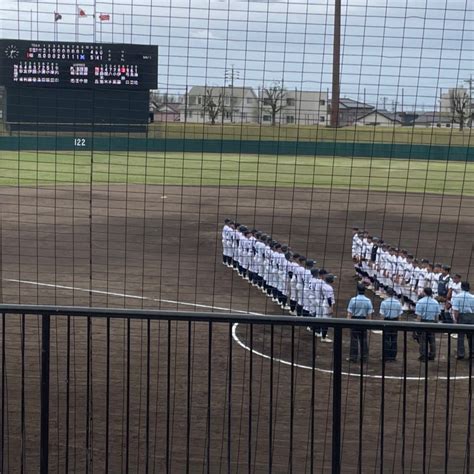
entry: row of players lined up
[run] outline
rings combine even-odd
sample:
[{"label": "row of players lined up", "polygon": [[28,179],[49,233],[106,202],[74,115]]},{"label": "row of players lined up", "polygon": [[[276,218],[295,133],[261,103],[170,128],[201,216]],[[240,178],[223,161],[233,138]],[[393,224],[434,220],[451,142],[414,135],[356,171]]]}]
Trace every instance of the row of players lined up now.
[{"label": "row of players lined up", "polygon": [[458,274],[450,275],[451,267],[437,263],[433,264],[426,259],[419,260],[407,251],[393,246],[376,237],[372,237],[367,231],[360,231],[354,226],[352,241],[352,255],[357,276],[363,280],[379,297],[386,298],[388,288],[392,289],[396,297],[401,300],[403,311],[414,311],[418,300],[423,296],[425,288],[431,288],[435,299],[440,303],[440,321],[445,322],[452,322],[451,307],[451,299],[461,292],[461,284],[462,276]]},{"label": "row of players lined up", "polygon": [[[319,269],[315,267],[316,262],[297,253],[293,253],[289,247],[274,240],[268,235],[255,229],[250,230],[245,226],[226,218],[222,230],[223,264],[232,268],[251,284],[257,287],[283,309],[289,310],[291,315],[300,316],[311,316],[319,318],[332,316],[335,299],[333,285],[336,277],[324,269]],[[309,331],[313,332],[325,342],[332,342],[327,336],[327,328],[323,328],[316,325],[316,329],[308,327]]]},{"label": "row of players lined up", "polygon": [[[352,255],[357,277],[377,295],[386,300],[381,304],[387,307],[385,312],[393,313],[395,320],[402,314],[402,310],[413,311],[421,322],[432,322],[474,324],[474,298],[470,292],[470,285],[468,281],[463,282],[460,274],[450,275],[451,268],[447,265],[433,264],[426,259],[419,260],[405,250],[397,248],[354,227],[352,239]],[[414,333],[414,338],[420,345],[420,361],[434,360],[436,353],[436,340],[433,332]],[[395,360],[397,351],[397,336],[396,331],[387,330],[384,335],[384,350],[387,361]],[[457,340],[457,360],[465,358],[465,334],[451,334]],[[468,336],[469,350],[469,359],[474,355],[474,341]],[[368,351],[366,344],[361,347],[362,355]]]}]

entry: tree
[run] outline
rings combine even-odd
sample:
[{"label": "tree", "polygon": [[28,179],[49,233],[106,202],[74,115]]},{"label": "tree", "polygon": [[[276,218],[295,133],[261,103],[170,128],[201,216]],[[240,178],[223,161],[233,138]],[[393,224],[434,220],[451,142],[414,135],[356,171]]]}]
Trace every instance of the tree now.
[{"label": "tree", "polygon": [[453,114],[453,119],[455,123],[459,123],[460,130],[463,130],[466,121],[470,120],[472,111],[471,110],[471,99],[468,93],[465,89],[460,88],[458,89],[453,89],[449,91],[449,97],[450,107]]},{"label": "tree", "polygon": [[220,113],[223,109],[223,96],[222,92],[217,95],[217,98],[214,94],[214,88],[205,88],[205,94],[202,101],[203,113],[208,115],[212,125],[216,124],[216,120]]},{"label": "tree", "polygon": [[263,87],[262,92],[262,109],[268,111],[271,115],[271,123],[273,127],[276,123],[276,119],[277,115],[285,106],[286,98],[287,93],[282,84],[275,82],[272,86],[268,87]]}]

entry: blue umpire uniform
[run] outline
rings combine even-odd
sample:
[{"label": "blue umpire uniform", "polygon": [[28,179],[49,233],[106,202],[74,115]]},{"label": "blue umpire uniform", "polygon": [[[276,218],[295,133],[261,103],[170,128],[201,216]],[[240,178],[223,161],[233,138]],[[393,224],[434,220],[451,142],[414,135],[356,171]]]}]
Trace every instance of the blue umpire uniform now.
[{"label": "blue umpire uniform", "polygon": [[[454,318],[457,323],[462,324],[474,325],[474,295],[469,293],[470,287],[469,282],[462,282],[461,287],[461,292],[452,299],[452,307],[454,314]],[[457,359],[464,359],[465,353],[465,333],[459,333],[457,343]],[[469,357],[474,359],[474,343],[473,336],[468,336],[469,353]]]},{"label": "blue umpire uniform", "polygon": [[[349,319],[369,319],[373,312],[373,305],[369,298],[364,296],[365,290],[365,286],[362,284],[357,284],[357,290],[358,294],[350,300],[347,310]],[[359,353],[359,346],[360,348],[360,353],[362,361],[366,361],[368,357],[367,329],[351,329],[350,352],[349,362],[357,362]]]},{"label": "blue umpire uniform", "polygon": [[[392,321],[398,321],[403,312],[402,305],[398,299],[394,297],[394,291],[389,287],[387,293],[390,296],[382,302],[380,308],[380,314],[385,320]],[[383,335],[383,346],[385,361],[395,361],[396,359],[398,348],[398,333],[396,329],[386,328]]]},{"label": "blue umpire uniform", "polygon": [[[421,322],[437,322],[440,312],[440,305],[432,296],[432,288],[424,288],[424,297],[417,302],[415,312]],[[434,360],[436,353],[436,344],[435,335],[433,332],[421,331],[418,338],[420,355],[419,360],[424,362],[427,358],[430,360]],[[428,355],[427,352],[427,343],[428,345]]]}]

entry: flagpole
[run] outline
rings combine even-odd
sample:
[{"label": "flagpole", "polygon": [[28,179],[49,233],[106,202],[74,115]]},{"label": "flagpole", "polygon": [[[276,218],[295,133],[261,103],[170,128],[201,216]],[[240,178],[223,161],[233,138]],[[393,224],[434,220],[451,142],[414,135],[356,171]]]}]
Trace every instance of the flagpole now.
[{"label": "flagpole", "polygon": [[33,11],[34,10],[30,9],[30,39],[33,40]]},{"label": "flagpole", "polygon": [[56,21],[56,15],[58,12],[58,0],[56,0],[56,10],[54,16],[54,40],[57,41],[58,41],[58,21]]},{"label": "flagpole", "polygon": [[78,42],[79,40],[79,6],[76,0],[76,4],[75,21],[75,41]]},{"label": "flagpole", "polygon": [[96,13],[96,0],[94,0],[93,7],[93,43],[96,43],[97,39],[96,37],[97,35],[96,29],[97,31],[97,27],[96,20],[97,22]]},{"label": "flagpole", "polygon": [[36,5],[36,39],[38,42],[39,38],[39,0],[37,0]]}]

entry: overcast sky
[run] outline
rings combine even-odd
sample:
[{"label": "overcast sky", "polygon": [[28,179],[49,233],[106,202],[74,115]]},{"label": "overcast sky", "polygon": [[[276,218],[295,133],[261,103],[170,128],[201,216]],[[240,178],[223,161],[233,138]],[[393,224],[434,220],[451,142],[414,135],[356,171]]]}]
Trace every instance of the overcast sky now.
[{"label": "overcast sky", "polygon": [[[236,0],[97,0],[95,12],[111,14],[111,22],[96,22],[95,35],[97,41],[154,44],[159,46],[159,87],[161,91],[183,92],[192,85],[223,85],[225,70],[234,66],[240,73],[234,84],[257,87],[278,80],[283,81],[286,87],[310,90],[329,90],[331,84],[333,0],[240,1]],[[433,110],[441,90],[461,84],[473,74],[474,52],[474,37],[473,0],[343,0],[343,22],[342,95],[362,100],[390,108],[395,101],[407,108]],[[92,41],[94,37],[94,1],[0,0],[0,37],[7,38],[54,40],[73,41]],[[90,16],[77,20],[76,12],[79,5]],[[55,32],[53,18],[54,10],[62,15]]]}]

